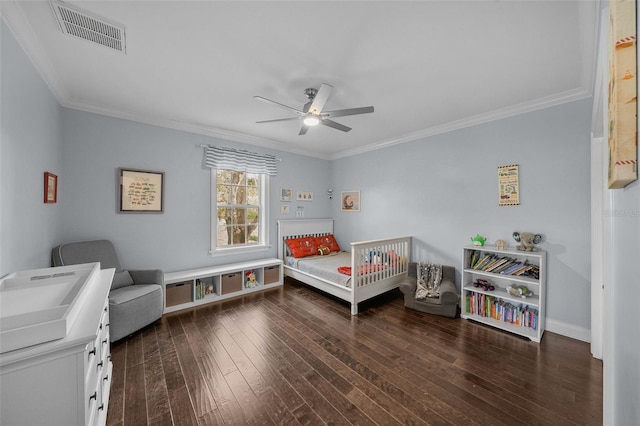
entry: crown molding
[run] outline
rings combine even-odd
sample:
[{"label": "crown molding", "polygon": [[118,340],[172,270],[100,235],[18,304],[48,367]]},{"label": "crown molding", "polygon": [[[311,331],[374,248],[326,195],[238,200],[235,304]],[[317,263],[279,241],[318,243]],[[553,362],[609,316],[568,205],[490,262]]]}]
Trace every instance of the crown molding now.
[{"label": "crown molding", "polygon": [[204,125],[152,117],[124,111],[98,107],[97,106],[73,101],[75,102],[59,102],[63,107],[135,122],[212,137],[267,148],[320,159],[329,160],[328,156],[313,152],[293,148],[289,145],[273,140]]},{"label": "crown molding", "polygon": [[63,100],[68,99],[69,93],[60,82],[58,75],[51,63],[47,60],[47,56],[43,48],[39,42],[31,26],[28,22],[18,2],[12,1],[0,1],[0,16],[5,23],[24,52],[36,69],[58,102],[62,104]]},{"label": "crown molding", "polygon": [[591,97],[591,92],[582,88],[578,88],[546,97],[481,114],[432,127],[380,142],[357,148],[340,152],[335,154],[329,158],[333,160],[352,156],[393,146],[444,133],[510,117],[559,105]]}]

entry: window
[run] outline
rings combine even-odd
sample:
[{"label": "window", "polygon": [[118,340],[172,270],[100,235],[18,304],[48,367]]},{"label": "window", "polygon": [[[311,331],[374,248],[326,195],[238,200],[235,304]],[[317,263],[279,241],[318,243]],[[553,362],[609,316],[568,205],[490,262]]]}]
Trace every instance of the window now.
[{"label": "window", "polygon": [[203,145],[205,152],[204,162],[206,167],[211,169],[211,254],[227,254],[263,250],[269,247],[268,212],[269,177],[277,174],[276,159],[273,155],[256,153],[232,148],[209,145]]},{"label": "window", "polygon": [[268,244],[267,239],[268,234],[266,217],[268,209],[267,203],[268,195],[268,175],[225,169],[212,169],[212,187],[215,191],[212,206],[212,252],[221,253],[265,248]]}]

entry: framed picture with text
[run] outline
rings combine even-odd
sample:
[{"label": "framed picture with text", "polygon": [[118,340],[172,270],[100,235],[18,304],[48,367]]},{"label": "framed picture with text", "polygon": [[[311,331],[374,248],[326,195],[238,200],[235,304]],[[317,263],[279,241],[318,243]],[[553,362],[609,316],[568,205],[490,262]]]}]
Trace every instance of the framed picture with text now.
[{"label": "framed picture with text", "polygon": [[163,213],[164,205],[164,172],[118,168],[119,177],[118,181],[119,191],[119,212],[126,213]]}]

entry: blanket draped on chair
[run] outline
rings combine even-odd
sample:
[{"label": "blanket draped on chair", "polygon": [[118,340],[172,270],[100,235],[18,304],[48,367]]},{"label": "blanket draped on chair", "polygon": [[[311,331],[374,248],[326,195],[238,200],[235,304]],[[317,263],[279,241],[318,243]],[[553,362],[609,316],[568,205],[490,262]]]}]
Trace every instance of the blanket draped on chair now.
[{"label": "blanket draped on chair", "polygon": [[442,279],[442,266],[443,265],[423,262],[419,262],[417,265],[417,283],[415,297],[416,300],[423,300],[427,298],[438,298],[440,295],[440,286]]}]

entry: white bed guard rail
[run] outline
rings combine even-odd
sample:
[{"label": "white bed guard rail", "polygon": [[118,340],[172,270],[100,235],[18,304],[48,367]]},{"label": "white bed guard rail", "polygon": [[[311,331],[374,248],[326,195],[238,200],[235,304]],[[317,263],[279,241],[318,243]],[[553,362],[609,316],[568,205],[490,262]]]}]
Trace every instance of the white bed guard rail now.
[{"label": "white bed guard rail", "polygon": [[398,276],[407,276],[408,264],[410,257],[411,237],[399,237],[395,238],[357,242],[351,243],[351,252],[352,286],[354,289],[363,287],[373,283],[391,279]]}]

